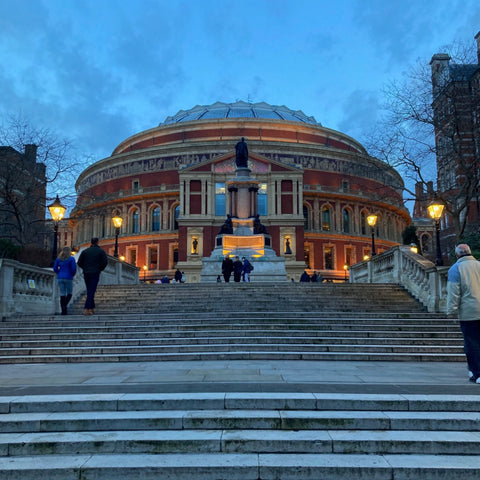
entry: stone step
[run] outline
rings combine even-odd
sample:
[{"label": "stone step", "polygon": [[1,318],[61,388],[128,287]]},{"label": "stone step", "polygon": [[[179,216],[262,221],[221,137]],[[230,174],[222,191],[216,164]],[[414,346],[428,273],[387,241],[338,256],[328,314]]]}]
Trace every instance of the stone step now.
[{"label": "stone step", "polygon": [[386,480],[404,480],[408,479],[437,480],[444,477],[448,471],[448,477],[457,480],[477,480],[480,466],[480,457],[476,455],[410,455],[308,454],[251,454],[204,453],[200,454],[153,454],[67,455],[11,457],[0,458],[0,470],[7,479],[38,480],[39,476],[50,479],[83,480],[131,480],[135,478],[146,480],[156,480],[160,478],[191,479],[200,480],[224,478],[231,480],[295,480],[327,478],[333,480],[348,478],[355,479]]},{"label": "stone step", "polygon": [[43,478],[54,479],[144,479],[173,478],[207,479],[217,478],[267,480],[320,478],[419,479],[436,480],[440,478],[477,479],[480,466],[480,395],[391,395],[316,393],[211,393],[59,395],[0,397],[0,478],[24,480]]},{"label": "stone step", "polygon": [[67,334],[35,335],[13,335],[0,342],[0,347],[7,348],[69,347],[102,346],[152,346],[156,345],[235,344],[297,344],[308,343],[312,344],[361,345],[418,345],[459,346],[462,338],[457,334],[445,334],[431,335],[427,333],[406,333],[386,335],[384,331],[378,335],[371,334],[367,336],[361,332],[352,332],[348,335],[337,336],[340,332],[279,332],[252,334],[245,336],[227,335],[223,332],[212,332],[212,336],[200,334],[182,335],[175,332],[169,332],[161,334],[147,331],[131,333],[122,332],[114,333]]},{"label": "stone step", "polygon": [[366,354],[373,353],[399,353],[404,354],[408,353],[417,354],[433,353],[444,354],[463,354],[463,347],[459,345],[415,345],[411,344],[403,345],[398,345],[392,342],[377,345],[357,343],[346,344],[326,343],[313,343],[309,342],[293,344],[289,342],[281,343],[276,342],[262,343],[233,343],[224,343],[195,343],[191,344],[179,343],[171,345],[138,345],[134,346],[122,345],[95,346],[91,345],[70,347],[66,346],[55,347],[3,348],[2,355],[14,356],[29,355],[35,356],[64,355],[80,355],[151,354],[201,353],[250,352],[299,352],[318,353],[327,352],[350,353],[361,352]]},{"label": "stone step", "polygon": [[418,453],[437,455],[480,455],[480,433],[460,431],[432,431],[404,430],[400,431],[368,430],[301,430],[297,431],[252,429],[244,430],[146,430],[65,432],[60,435],[56,432],[52,432],[0,434],[0,456],[18,456],[51,455],[106,454],[135,454],[198,453],[311,453],[412,454]]},{"label": "stone step", "polygon": [[87,363],[118,362],[148,362],[181,361],[249,360],[282,361],[304,360],[313,361],[357,361],[420,362],[465,362],[465,354],[445,353],[395,353],[367,353],[362,351],[354,352],[324,352],[320,353],[314,352],[263,352],[241,351],[233,352],[223,351],[221,352],[183,353],[179,352],[168,354],[139,354],[129,353],[123,354],[73,355],[38,355],[18,356],[10,355],[0,356],[0,364],[59,363]]}]

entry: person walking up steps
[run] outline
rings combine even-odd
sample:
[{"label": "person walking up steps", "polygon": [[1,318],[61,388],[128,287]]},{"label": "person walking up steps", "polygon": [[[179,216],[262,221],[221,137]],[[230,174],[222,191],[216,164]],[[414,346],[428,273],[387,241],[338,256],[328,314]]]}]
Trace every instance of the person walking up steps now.
[{"label": "person walking up steps", "polygon": [[74,257],[71,256],[71,251],[70,247],[64,247],[54,262],[53,270],[57,275],[57,282],[60,293],[60,297],[61,315],[67,315],[67,306],[71,299],[73,291],[73,279],[77,270],[77,266]]},{"label": "person walking up steps", "polygon": [[84,315],[91,315],[95,313],[95,303],[94,298],[100,277],[100,273],[106,268],[108,261],[106,253],[99,247],[98,243],[99,239],[95,237],[91,239],[91,246],[81,252],[80,256],[77,263],[83,270],[84,279],[87,290],[87,296],[84,307]]},{"label": "person walking up steps", "polygon": [[474,383],[480,384],[480,262],[476,260],[471,253],[470,247],[466,244],[458,244],[455,249],[455,253],[458,259],[456,263],[448,270],[447,293],[447,314],[458,316],[460,326],[464,339],[464,350],[467,360],[469,372],[469,380]]}]

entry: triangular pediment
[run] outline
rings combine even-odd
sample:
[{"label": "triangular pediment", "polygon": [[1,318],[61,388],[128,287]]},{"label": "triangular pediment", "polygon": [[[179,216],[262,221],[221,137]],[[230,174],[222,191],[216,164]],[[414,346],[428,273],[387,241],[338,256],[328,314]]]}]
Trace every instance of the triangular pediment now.
[{"label": "triangular pediment", "polygon": [[[231,151],[204,162],[182,169],[182,173],[187,172],[189,173],[198,172],[231,173],[235,173],[236,169],[235,159],[236,159],[235,151]],[[275,171],[294,172],[298,174],[302,169],[296,166],[288,165],[278,161],[272,160],[255,153],[249,153],[248,164],[248,168],[254,173],[267,173],[271,171]]]}]

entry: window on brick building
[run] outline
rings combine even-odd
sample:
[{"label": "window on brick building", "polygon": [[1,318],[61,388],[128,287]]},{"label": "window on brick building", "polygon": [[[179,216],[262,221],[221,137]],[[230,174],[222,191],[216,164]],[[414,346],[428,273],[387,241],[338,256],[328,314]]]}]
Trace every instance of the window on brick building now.
[{"label": "window on brick building", "polygon": [[331,211],[329,207],[323,207],[322,210],[321,216],[322,226],[322,230],[326,231],[330,231],[331,229]]},{"label": "window on brick building", "polygon": [[151,219],[150,217],[151,223],[151,230],[154,231],[159,231],[160,229],[161,223],[161,219],[160,208],[158,207],[154,207],[151,211]]}]

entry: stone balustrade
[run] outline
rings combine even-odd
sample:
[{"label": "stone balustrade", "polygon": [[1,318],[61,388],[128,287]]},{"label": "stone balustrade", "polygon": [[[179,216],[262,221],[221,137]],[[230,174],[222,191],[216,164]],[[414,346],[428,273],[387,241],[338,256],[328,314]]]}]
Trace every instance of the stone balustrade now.
[{"label": "stone balustrade", "polygon": [[[55,274],[51,268],[42,268],[25,264],[9,259],[0,259],[0,319],[15,315],[44,314],[54,314],[60,312],[59,295]],[[100,284],[108,285],[123,284],[132,284],[139,283],[139,268],[121,261],[109,255],[107,268],[100,275]],[[73,300],[77,299],[86,291],[80,267],[74,279]]]},{"label": "stone balustrade", "polygon": [[399,246],[391,249],[368,260],[350,267],[350,283],[395,283],[403,286],[431,312],[446,312],[446,290],[448,267],[437,267],[430,261],[418,254],[411,252],[409,246]]}]

